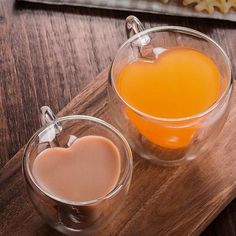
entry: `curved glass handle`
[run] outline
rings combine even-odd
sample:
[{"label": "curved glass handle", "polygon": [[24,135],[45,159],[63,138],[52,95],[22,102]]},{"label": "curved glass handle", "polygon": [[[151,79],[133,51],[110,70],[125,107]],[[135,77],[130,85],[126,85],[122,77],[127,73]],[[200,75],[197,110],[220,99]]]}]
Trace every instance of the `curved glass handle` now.
[{"label": "curved glass handle", "polygon": [[[131,15],[127,17],[125,22],[126,30],[127,37],[129,38],[136,34],[141,32],[145,30],[144,26],[143,25],[140,20],[136,17],[132,15]],[[142,35],[144,36],[140,36],[138,42],[135,43],[138,44],[136,43],[140,44],[136,46],[144,46],[150,43],[151,40],[149,36],[147,35]]]},{"label": "curved glass handle", "polygon": [[135,34],[136,34],[140,32],[145,30],[144,26],[143,25],[140,20],[136,17],[132,15],[131,15],[126,18],[126,30],[128,38],[130,38],[132,36],[131,33],[133,30]]},{"label": "curved glass handle", "polygon": [[56,131],[56,133],[57,133],[61,132],[62,128],[58,123],[57,121],[56,123],[57,119],[57,118],[53,111],[52,111],[50,107],[46,106],[42,106],[40,109],[41,113],[40,119],[41,117],[41,122],[43,126],[48,125],[54,123],[55,123],[54,127]]},{"label": "curved glass handle", "polygon": [[[132,45],[138,48],[138,49],[140,56],[141,57],[147,60],[153,61],[156,57],[153,51],[153,47],[151,43],[151,38],[148,34],[144,34],[139,36],[138,37],[138,38],[132,42]],[[131,15],[126,18],[125,24],[127,36],[129,38],[136,34],[140,33],[141,32],[146,30],[140,20],[136,17],[132,15]]]}]

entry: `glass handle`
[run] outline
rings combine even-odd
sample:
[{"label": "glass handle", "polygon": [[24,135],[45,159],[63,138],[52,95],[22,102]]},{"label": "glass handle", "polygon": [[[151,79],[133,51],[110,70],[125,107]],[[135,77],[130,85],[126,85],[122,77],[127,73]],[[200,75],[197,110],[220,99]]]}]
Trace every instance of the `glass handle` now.
[{"label": "glass handle", "polygon": [[[153,46],[151,42],[151,37],[147,34],[140,34],[137,39],[132,42],[132,45],[137,48],[138,48],[139,54],[139,56],[147,60],[154,61],[156,57],[154,52],[153,51]],[[132,36],[140,33],[145,30],[144,26],[138,18],[132,15],[131,15],[126,18],[125,24],[127,36],[128,38],[132,37]]]},{"label": "glass handle", "polygon": [[46,106],[42,106],[40,109],[41,113],[40,119],[41,117],[41,122],[43,126],[48,125],[54,123],[54,127],[56,131],[56,133],[57,133],[61,132],[62,128],[57,121],[57,118],[53,111],[52,111],[50,107]]},{"label": "glass handle", "polygon": [[[129,38],[136,34],[137,34],[145,30],[144,26],[143,25],[140,20],[136,17],[132,15],[131,15],[127,17],[125,22],[126,30],[127,37]],[[143,35],[145,36],[140,36],[138,41],[139,45],[137,46],[144,46],[150,43],[151,40],[149,36],[147,35]]]},{"label": "glass handle", "polygon": [[131,15],[126,18],[126,28],[127,36],[129,39],[132,35],[131,34],[132,31],[136,34],[140,32],[145,30],[144,26],[143,25],[140,20],[136,17],[132,15]]}]

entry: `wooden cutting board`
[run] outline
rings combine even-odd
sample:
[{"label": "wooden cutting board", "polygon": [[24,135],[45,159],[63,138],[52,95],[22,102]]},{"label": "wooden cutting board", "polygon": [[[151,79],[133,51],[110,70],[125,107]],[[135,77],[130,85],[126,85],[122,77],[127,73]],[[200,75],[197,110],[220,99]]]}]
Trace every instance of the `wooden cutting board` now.
[{"label": "wooden cutting board", "polygon": [[[236,195],[236,176],[236,108],[233,107],[226,125],[212,151],[203,155],[195,160],[178,167],[162,167],[154,165],[145,160],[141,159],[138,155],[134,155],[134,173],[128,197],[121,211],[112,222],[101,232],[97,232],[93,235],[126,235],[144,236],[155,235],[172,235],[177,236],[194,235],[198,235]],[[23,150],[21,149],[6,165],[0,172],[0,235],[22,235],[26,236],[31,235],[61,235],[48,227],[38,215],[34,209],[26,193],[21,172],[21,162]],[[91,85],[71,101],[63,110],[58,113],[58,116],[73,114],[85,114],[100,117],[110,122],[107,104],[106,84],[107,82],[107,71],[103,71]],[[233,104],[236,104],[236,90],[233,91]]]}]

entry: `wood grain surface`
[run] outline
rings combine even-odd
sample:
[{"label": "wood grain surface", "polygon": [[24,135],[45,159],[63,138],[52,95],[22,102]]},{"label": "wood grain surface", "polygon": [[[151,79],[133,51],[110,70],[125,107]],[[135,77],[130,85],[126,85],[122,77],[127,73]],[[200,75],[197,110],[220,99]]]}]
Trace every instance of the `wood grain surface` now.
[{"label": "wood grain surface", "polygon": [[[163,235],[199,235],[202,231],[212,220],[236,195],[236,174],[235,170],[236,160],[232,158],[236,155],[236,140],[232,138],[236,135],[236,130],[232,129],[236,121],[236,107],[232,111],[224,129],[214,146],[214,150],[202,156],[191,162],[186,163],[181,166],[168,168],[154,165],[134,154],[134,172],[131,187],[126,202],[121,211],[116,217],[113,222],[100,232],[96,232],[94,235]],[[1,189],[0,196],[1,201],[0,210],[0,219],[4,219],[0,224],[0,232],[4,235],[13,235],[15,231],[21,235],[44,235],[45,226],[39,216],[35,213],[23,187],[23,180],[20,167],[22,156],[22,149],[1,169],[0,178]],[[84,91],[70,102],[58,115],[59,116],[70,114],[86,114],[102,118],[111,123],[107,101],[106,84],[108,75],[105,71]],[[236,88],[233,93],[233,102],[236,102]]]},{"label": "wood grain surface", "polygon": [[[21,175],[19,171],[19,162],[20,154],[9,162],[10,158],[25,144],[30,137],[40,126],[38,115],[38,108],[43,105],[50,105],[54,111],[60,111],[67,103],[96,78],[96,75],[110,64],[118,48],[125,40],[124,19],[129,13],[81,8],[69,7],[46,6],[37,4],[19,3],[12,0],[0,0],[0,112],[1,116],[0,125],[0,139],[1,143],[0,150],[0,165],[1,169],[0,174],[0,235],[8,235],[9,226],[16,230],[10,235],[35,235],[36,230],[40,231],[40,235],[53,235],[54,231],[45,226],[42,221],[35,213],[23,190]],[[159,16],[148,14],[136,14],[145,24],[147,28],[159,25],[178,25],[190,27],[199,30],[213,38],[224,48],[231,59],[234,75],[236,71],[236,62],[234,58],[236,54],[236,27],[234,23],[219,21]],[[236,235],[236,209],[235,200],[203,234],[208,235]],[[87,107],[82,113],[89,113],[91,108]],[[152,169],[148,164],[145,168]],[[25,211],[21,209],[29,209]]]}]

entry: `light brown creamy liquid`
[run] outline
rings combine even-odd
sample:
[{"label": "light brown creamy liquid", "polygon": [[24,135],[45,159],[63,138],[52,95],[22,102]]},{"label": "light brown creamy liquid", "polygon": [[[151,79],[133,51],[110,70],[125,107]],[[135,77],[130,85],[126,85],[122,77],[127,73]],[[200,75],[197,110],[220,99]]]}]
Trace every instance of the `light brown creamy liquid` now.
[{"label": "light brown creamy liquid", "polygon": [[32,173],[36,181],[44,190],[53,195],[71,201],[85,201],[94,200],[107,194],[116,186],[120,173],[120,156],[119,151],[115,145],[108,139],[100,136],[86,136],[76,140],[69,148],[63,148],[59,147],[46,149],[37,156],[33,164]]}]

